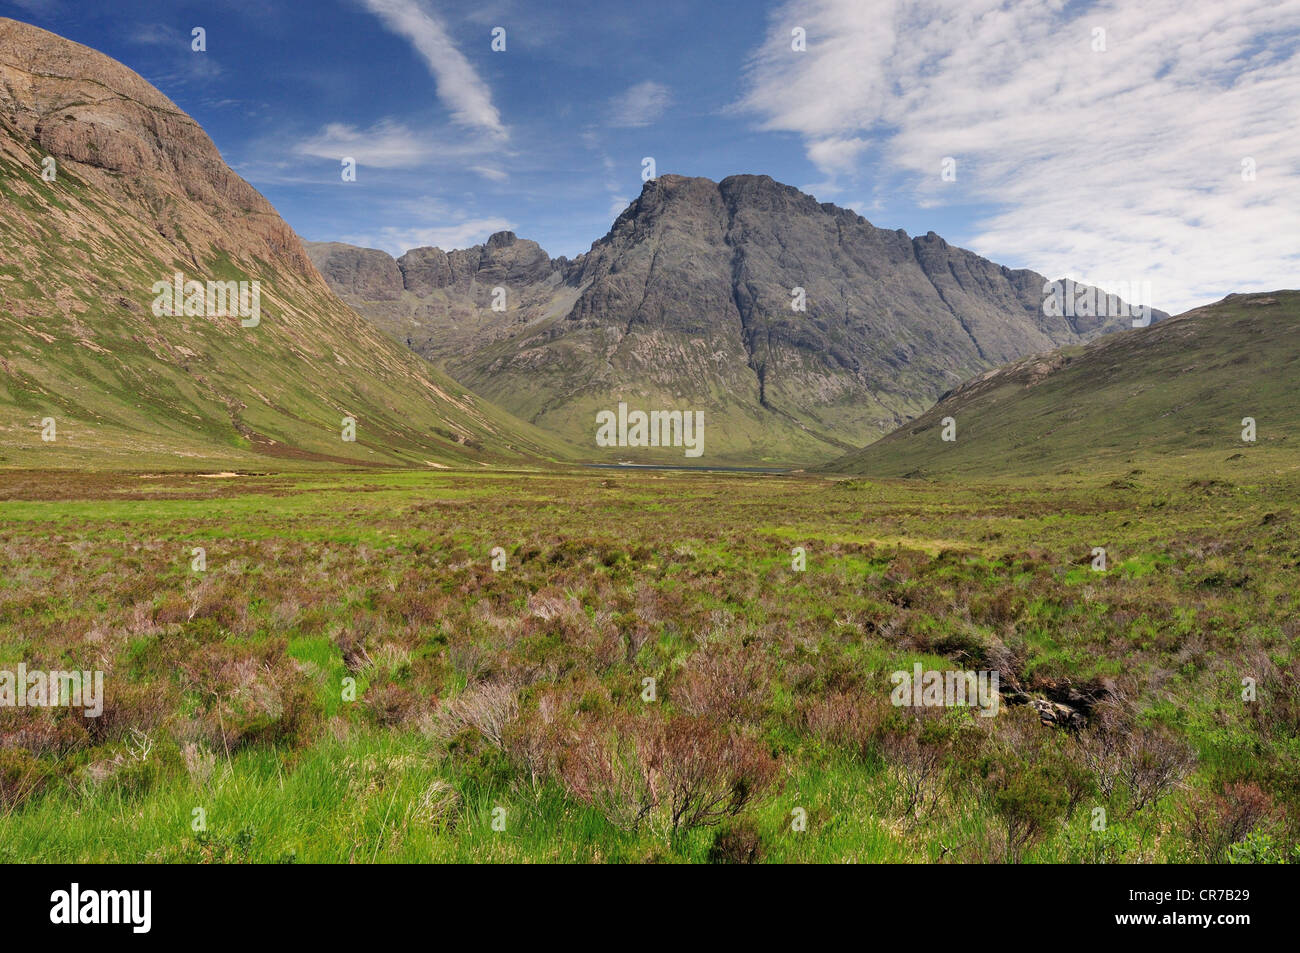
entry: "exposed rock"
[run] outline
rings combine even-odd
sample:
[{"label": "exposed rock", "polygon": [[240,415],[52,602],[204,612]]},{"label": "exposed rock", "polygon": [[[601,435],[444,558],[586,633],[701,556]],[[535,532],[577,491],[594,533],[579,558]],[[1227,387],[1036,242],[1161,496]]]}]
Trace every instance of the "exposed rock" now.
[{"label": "exposed rock", "polygon": [[[162,458],[185,467],[208,459],[245,464],[261,453],[297,461],[445,466],[531,459],[540,451],[534,431],[465,395],[463,388],[382,333],[340,301],[310,261],[299,239],[264,198],[229,168],[194,120],[128,68],[95,51],[27,24],[0,18],[0,259],[5,273],[0,284],[0,414],[10,423],[0,430],[4,458],[42,467],[104,465],[137,467]],[[395,263],[381,253],[348,252],[334,278],[367,295],[401,284]],[[179,272],[190,281],[244,283],[239,305],[210,291],[201,306],[170,308],[152,290]],[[33,440],[27,425],[47,415],[57,417],[59,440],[48,445]],[[344,416],[357,422],[357,440],[340,439]]]},{"label": "exposed rock", "polygon": [[1014,687],[1001,691],[1002,703],[1013,706],[1028,705],[1036,711],[1043,725],[1076,730],[1086,727],[1097,705],[1113,694],[1114,686],[1107,679],[1078,687],[1069,681],[1035,686],[1032,691]]},{"label": "exposed rock", "polygon": [[499,232],[491,236],[486,244],[448,253],[436,248],[423,247],[411,250],[397,260],[405,289],[422,298],[435,289],[454,287],[462,293],[468,293],[472,282],[489,287],[502,286],[519,293],[528,285],[545,282],[555,269],[550,258],[536,242],[518,240],[512,232]]},{"label": "exposed rock", "polygon": [[1087,717],[1077,710],[1068,705],[1043,699],[1034,699],[1029,703],[1038,713],[1042,724],[1050,726],[1078,730],[1087,726]]},{"label": "exposed rock", "polygon": [[390,301],[400,299],[403,288],[403,278],[396,261],[384,252],[335,243],[304,243],[310,258],[333,288],[340,293],[374,301]]},{"label": "exposed rock", "polygon": [[[860,216],[759,175],[736,175],[720,181],[665,174],[651,181],[589,252],[570,262],[549,259],[537,245],[500,232],[483,245],[462,251],[414,249],[398,260],[406,290],[420,300],[399,311],[352,299],[359,309],[488,397],[591,449],[591,407],[610,407],[630,395],[650,406],[703,408],[717,424],[708,449],[711,461],[814,463],[867,443],[920,413],[967,378],[1009,361],[1128,326],[1129,318],[1073,318],[1044,316],[1042,275],[1000,267],[931,233],[919,238],[873,226]],[[487,314],[492,286],[508,289],[507,314]]]},{"label": "exposed rock", "polygon": [[[218,250],[234,256],[257,256],[308,274],[312,269],[298,238],[257,190],[229,169],[206,133],[175,104],[127,67],[96,51],[25,23],[0,18],[0,81],[5,117],[19,135],[59,162],[77,163],[80,175],[102,190],[147,211],[158,232],[171,238],[182,234],[195,255]],[[204,214],[191,214],[198,205]]]}]

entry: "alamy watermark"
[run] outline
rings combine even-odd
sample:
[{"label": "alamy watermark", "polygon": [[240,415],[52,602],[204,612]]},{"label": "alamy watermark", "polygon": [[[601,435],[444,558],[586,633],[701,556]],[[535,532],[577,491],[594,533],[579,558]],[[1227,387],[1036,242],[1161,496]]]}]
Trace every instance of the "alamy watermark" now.
[{"label": "alamy watermark", "polygon": [[133,933],[143,934],[151,931],[152,890],[104,890],[82,889],[79,883],[73,882],[68,890],[56,890],[50,895],[51,908],[49,918],[51,923],[57,925],[130,925]]},{"label": "alamy watermark", "polygon": [[85,717],[96,718],[103,713],[103,671],[29,671],[24,663],[19,663],[16,671],[0,670],[0,707],[78,707],[83,709]]},{"label": "alamy watermark", "polygon": [[260,322],[260,281],[209,281],[186,280],[182,272],[175,272],[171,281],[157,281],[150,290],[155,296],[151,310],[155,317],[203,316],[210,317],[240,317],[242,327],[257,327]]},{"label": "alamy watermark", "polygon": [[600,447],[683,447],[685,457],[694,458],[702,455],[704,443],[704,411],[657,410],[648,412],[640,410],[629,411],[626,402],[619,402],[617,411],[602,410],[596,413],[596,444]]},{"label": "alamy watermark", "polygon": [[896,706],[919,707],[978,707],[983,718],[997,716],[1000,700],[998,671],[924,670],[920,663],[915,663],[912,673],[902,670],[891,673],[890,682],[896,686],[891,694],[891,703]]},{"label": "alamy watermark", "polygon": [[1045,281],[1043,287],[1042,312],[1047,317],[1117,317],[1132,318],[1132,327],[1145,327],[1151,324],[1152,305],[1151,284],[1147,281],[1121,281],[1104,283],[1109,292],[1097,286],[1084,284],[1068,279],[1061,281]]}]

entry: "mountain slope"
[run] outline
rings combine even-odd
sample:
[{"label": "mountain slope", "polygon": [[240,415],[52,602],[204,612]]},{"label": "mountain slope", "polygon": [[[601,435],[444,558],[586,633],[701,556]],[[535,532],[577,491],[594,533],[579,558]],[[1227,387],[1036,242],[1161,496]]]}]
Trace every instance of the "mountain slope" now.
[{"label": "mountain slope", "polygon": [[[394,262],[381,252],[309,243],[309,252],[340,293],[390,334],[445,366],[454,377],[527,420],[609,458],[670,461],[680,452],[594,448],[594,415],[625,400],[631,407],[705,410],[707,460],[712,462],[794,464],[827,460],[871,441],[924,411],[939,395],[971,375],[1036,351],[1084,341],[1131,325],[1128,317],[1048,317],[1042,305],[1044,277],[1030,271],[1006,269],[931,234],[918,238],[874,227],[854,212],[824,203],[766,176],[737,175],[721,181],[665,175],[653,180],[589,252],[572,261],[550,258],[535,244],[501,232],[483,246],[450,253],[418,248]],[[490,308],[494,288],[505,289],[506,310],[499,313]],[[795,310],[796,289],[802,289],[807,310]]]},{"label": "mountain slope", "polygon": [[[479,400],[381,333],[341,302],[313,267],[296,236],[265,199],[231,170],[198,125],[138,75],[102,54],[26,24],[0,18],[0,463],[7,465],[173,466],[178,458],[246,464],[262,460],[459,465],[523,460],[546,451],[547,437]],[[191,313],[156,314],[158,282],[171,283],[176,272],[195,281],[248,281],[244,312],[201,294]],[[344,417],[355,419],[355,441],[344,440]],[[54,419],[53,441],[42,440],[46,418]],[[253,281],[260,283],[260,309],[254,313]]]},{"label": "mountain slope", "polygon": [[[1184,466],[1191,462],[1231,468],[1254,465],[1300,468],[1295,435],[1300,432],[1300,409],[1295,396],[1300,383],[1300,291],[1281,291],[1268,294],[1236,295],[1146,328],[1108,336],[1092,343],[1025,359],[962,384],[919,418],[863,450],[828,465],[831,471],[878,476],[1031,476],[1049,473],[1122,472],[1132,467]],[[1256,442],[1242,441],[1243,418],[1256,420]],[[942,441],[943,420],[951,416],[956,425],[956,440]]]}]

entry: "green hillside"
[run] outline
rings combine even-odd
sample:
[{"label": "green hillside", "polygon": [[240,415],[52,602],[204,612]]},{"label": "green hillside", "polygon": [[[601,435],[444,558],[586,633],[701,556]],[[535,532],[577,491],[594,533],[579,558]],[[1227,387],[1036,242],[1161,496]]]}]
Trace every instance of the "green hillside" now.
[{"label": "green hillside", "polygon": [[[1238,295],[1146,328],[1108,336],[1091,343],[1026,359],[966,382],[919,418],[877,442],[828,466],[827,470],[864,475],[926,477],[1006,477],[1127,472],[1134,468],[1198,473],[1250,469],[1288,470],[1300,467],[1300,405],[1295,397],[1300,380],[1300,291],[1282,291],[1266,294]],[[1243,440],[1244,418],[1255,419],[1256,441]],[[956,440],[943,441],[944,418],[955,421]]]},{"label": "green hillside", "polygon": [[[455,466],[525,462],[549,455],[549,437],[474,396],[374,328],[339,300],[309,262],[298,239],[264,198],[230,170],[197,124],[129,69],[91,50],[15,21],[0,20],[0,466],[187,467],[293,465],[320,463]],[[197,281],[258,281],[261,315],[254,326],[231,307],[222,314],[156,316],[154,285],[178,273]],[[345,439],[345,417],[355,421],[355,440]]]}]

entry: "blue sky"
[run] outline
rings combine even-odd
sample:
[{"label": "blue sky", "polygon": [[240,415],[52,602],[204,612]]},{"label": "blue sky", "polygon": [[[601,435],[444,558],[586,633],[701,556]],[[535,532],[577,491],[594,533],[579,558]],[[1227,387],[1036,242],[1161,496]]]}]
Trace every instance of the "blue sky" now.
[{"label": "blue sky", "polygon": [[[1149,281],[1155,306],[1177,310],[1235,291],[1300,286],[1300,144],[1293,132],[1300,122],[1300,0],[1079,2],[1006,0],[790,0],[786,2],[452,2],[448,0],[341,0],[228,2],[0,0],[0,11],[101,50],[143,75],[204,126],[230,164],[264,194],[304,238],[378,246],[396,254],[423,243],[462,248],[506,227],[570,257],[586,250],[641,188],[642,157],[654,156],[658,172],[709,176],[760,172],[855,210],[882,227],[937,233],[1006,265],[1109,284]],[[358,160],[357,182],[341,181],[340,158]],[[191,30],[205,28],[207,52],[191,51]],[[491,50],[493,27],[505,28],[506,51]],[[796,26],[807,32],[806,50],[791,48]],[[955,159],[955,179],[941,175],[946,158]]]}]

